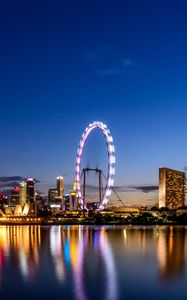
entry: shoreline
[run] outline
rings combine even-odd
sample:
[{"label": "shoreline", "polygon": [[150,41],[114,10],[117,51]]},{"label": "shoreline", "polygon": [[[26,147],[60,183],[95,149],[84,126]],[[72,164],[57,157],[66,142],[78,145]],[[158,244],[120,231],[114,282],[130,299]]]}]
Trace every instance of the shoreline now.
[{"label": "shoreline", "polygon": [[133,226],[131,227],[140,226],[187,226],[187,222],[182,223],[178,222],[156,222],[152,223],[150,222],[142,222],[138,223],[132,222],[131,223],[125,222],[101,222],[91,221],[87,220],[78,222],[72,221],[61,221],[57,220],[45,219],[46,220],[34,221],[36,220],[30,221],[26,221],[22,222],[13,220],[13,221],[8,220],[6,221],[0,221],[0,226],[13,226],[17,225],[21,226],[28,225],[40,225],[47,226],[52,225],[59,226],[57,225],[70,226],[83,226],[87,225],[90,226]]}]

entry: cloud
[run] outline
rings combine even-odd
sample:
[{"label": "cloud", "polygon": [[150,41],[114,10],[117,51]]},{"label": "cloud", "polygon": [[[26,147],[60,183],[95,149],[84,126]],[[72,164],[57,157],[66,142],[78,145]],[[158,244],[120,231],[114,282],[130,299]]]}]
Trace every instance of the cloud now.
[{"label": "cloud", "polygon": [[84,54],[84,57],[87,63],[95,70],[96,74],[98,74],[102,76],[113,75],[118,75],[124,73],[130,68],[134,66],[134,62],[132,60],[125,56],[120,54],[111,47],[100,47]]},{"label": "cloud", "polygon": [[132,185],[128,186],[117,186],[113,188],[114,190],[115,191],[120,193],[129,192],[134,192],[136,191],[134,190],[139,191],[143,193],[146,193],[153,192],[158,190],[158,186],[156,185],[152,185],[146,186],[148,185],[143,186],[139,186]]},{"label": "cloud", "polygon": [[1,176],[0,179],[0,187],[1,193],[9,194],[9,190],[18,185],[19,185],[20,182],[24,180],[25,179],[21,176]]},{"label": "cloud", "polygon": [[119,58],[121,59],[116,59],[116,61],[112,61],[108,63],[105,67],[97,70],[97,74],[104,76],[111,75],[118,75],[126,73],[128,68],[132,67],[133,66],[133,62],[130,59],[126,58]]},{"label": "cloud", "polygon": [[[111,189],[115,192],[118,193],[135,193],[137,191],[144,193],[148,193],[157,191],[158,190],[158,186],[156,185],[144,185],[146,186],[140,185],[127,185],[122,186],[115,186]],[[86,190],[92,192],[99,190],[97,189],[99,188],[91,185],[87,185]]]},{"label": "cloud", "polygon": [[133,188],[142,192],[145,193],[153,192],[158,190],[158,186],[154,185],[150,185],[152,186],[133,186]]},{"label": "cloud", "polygon": [[2,176],[4,177],[0,177],[0,183],[8,183],[14,181],[20,181],[25,179],[21,176]]},{"label": "cloud", "polygon": [[19,185],[20,182],[18,181],[11,181],[13,182],[4,183],[0,183],[0,188],[13,188],[18,185]]},{"label": "cloud", "polygon": [[125,186],[114,186],[113,189],[115,192],[124,193],[125,192],[129,192],[133,189],[131,187],[127,186],[123,185]]},{"label": "cloud", "polygon": [[[0,179],[0,189],[1,193],[10,189],[11,189],[20,184],[21,181],[26,181],[27,178],[20,176],[1,176]],[[34,179],[35,183],[40,183],[40,181],[38,179]]]}]

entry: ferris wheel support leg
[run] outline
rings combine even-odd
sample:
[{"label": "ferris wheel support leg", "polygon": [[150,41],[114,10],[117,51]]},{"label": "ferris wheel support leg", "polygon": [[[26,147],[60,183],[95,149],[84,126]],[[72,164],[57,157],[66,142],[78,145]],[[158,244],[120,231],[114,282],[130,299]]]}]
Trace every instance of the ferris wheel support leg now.
[{"label": "ferris wheel support leg", "polygon": [[86,188],[86,169],[83,169],[83,210],[85,206],[85,202]]},{"label": "ferris wheel support leg", "polygon": [[101,204],[102,198],[102,179],[101,174],[102,176],[102,172],[103,171],[99,170],[99,199]]}]

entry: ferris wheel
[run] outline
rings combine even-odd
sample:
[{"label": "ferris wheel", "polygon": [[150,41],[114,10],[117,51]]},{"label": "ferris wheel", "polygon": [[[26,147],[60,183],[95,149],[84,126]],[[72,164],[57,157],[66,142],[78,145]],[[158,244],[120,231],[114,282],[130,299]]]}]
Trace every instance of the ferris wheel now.
[{"label": "ferris wheel", "polygon": [[[85,197],[85,193],[82,189],[82,185],[86,183],[85,182],[85,176],[84,179],[84,183],[82,184],[82,176],[88,171],[96,171],[99,175],[99,182],[101,182],[101,175],[103,174],[106,180],[106,182],[103,193],[100,192],[99,202],[97,205],[97,209],[100,210],[104,209],[109,200],[114,182],[115,168],[115,150],[112,137],[109,130],[105,124],[96,120],[95,122],[89,124],[89,125],[85,130],[80,141],[79,146],[77,151],[76,162],[76,167],[75,172],[76,174],[75,179],[77,195],[79,203],[81,208],[88,210]],[[101,169],[97,168],[93,169],[94,168],[88,168],[81,170],[81,165],[82,157],[84,150],[88,137],[95,129],[99,129],[103,135],[106,142],[107,148],[107,154],[106,152],[107,160],[107,174],[105,175],[103,173]]]}]

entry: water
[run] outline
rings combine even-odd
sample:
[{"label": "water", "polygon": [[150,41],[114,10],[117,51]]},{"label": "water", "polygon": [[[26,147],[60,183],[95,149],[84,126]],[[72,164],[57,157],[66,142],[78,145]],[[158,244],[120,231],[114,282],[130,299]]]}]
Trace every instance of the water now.
[{"label": "water", "polygon": [[177,299],[187,295],[187,227],[172,226],[136,227],[78,226],[0,226],[0,299],[56,299],[95,300],[148,299]]}]

